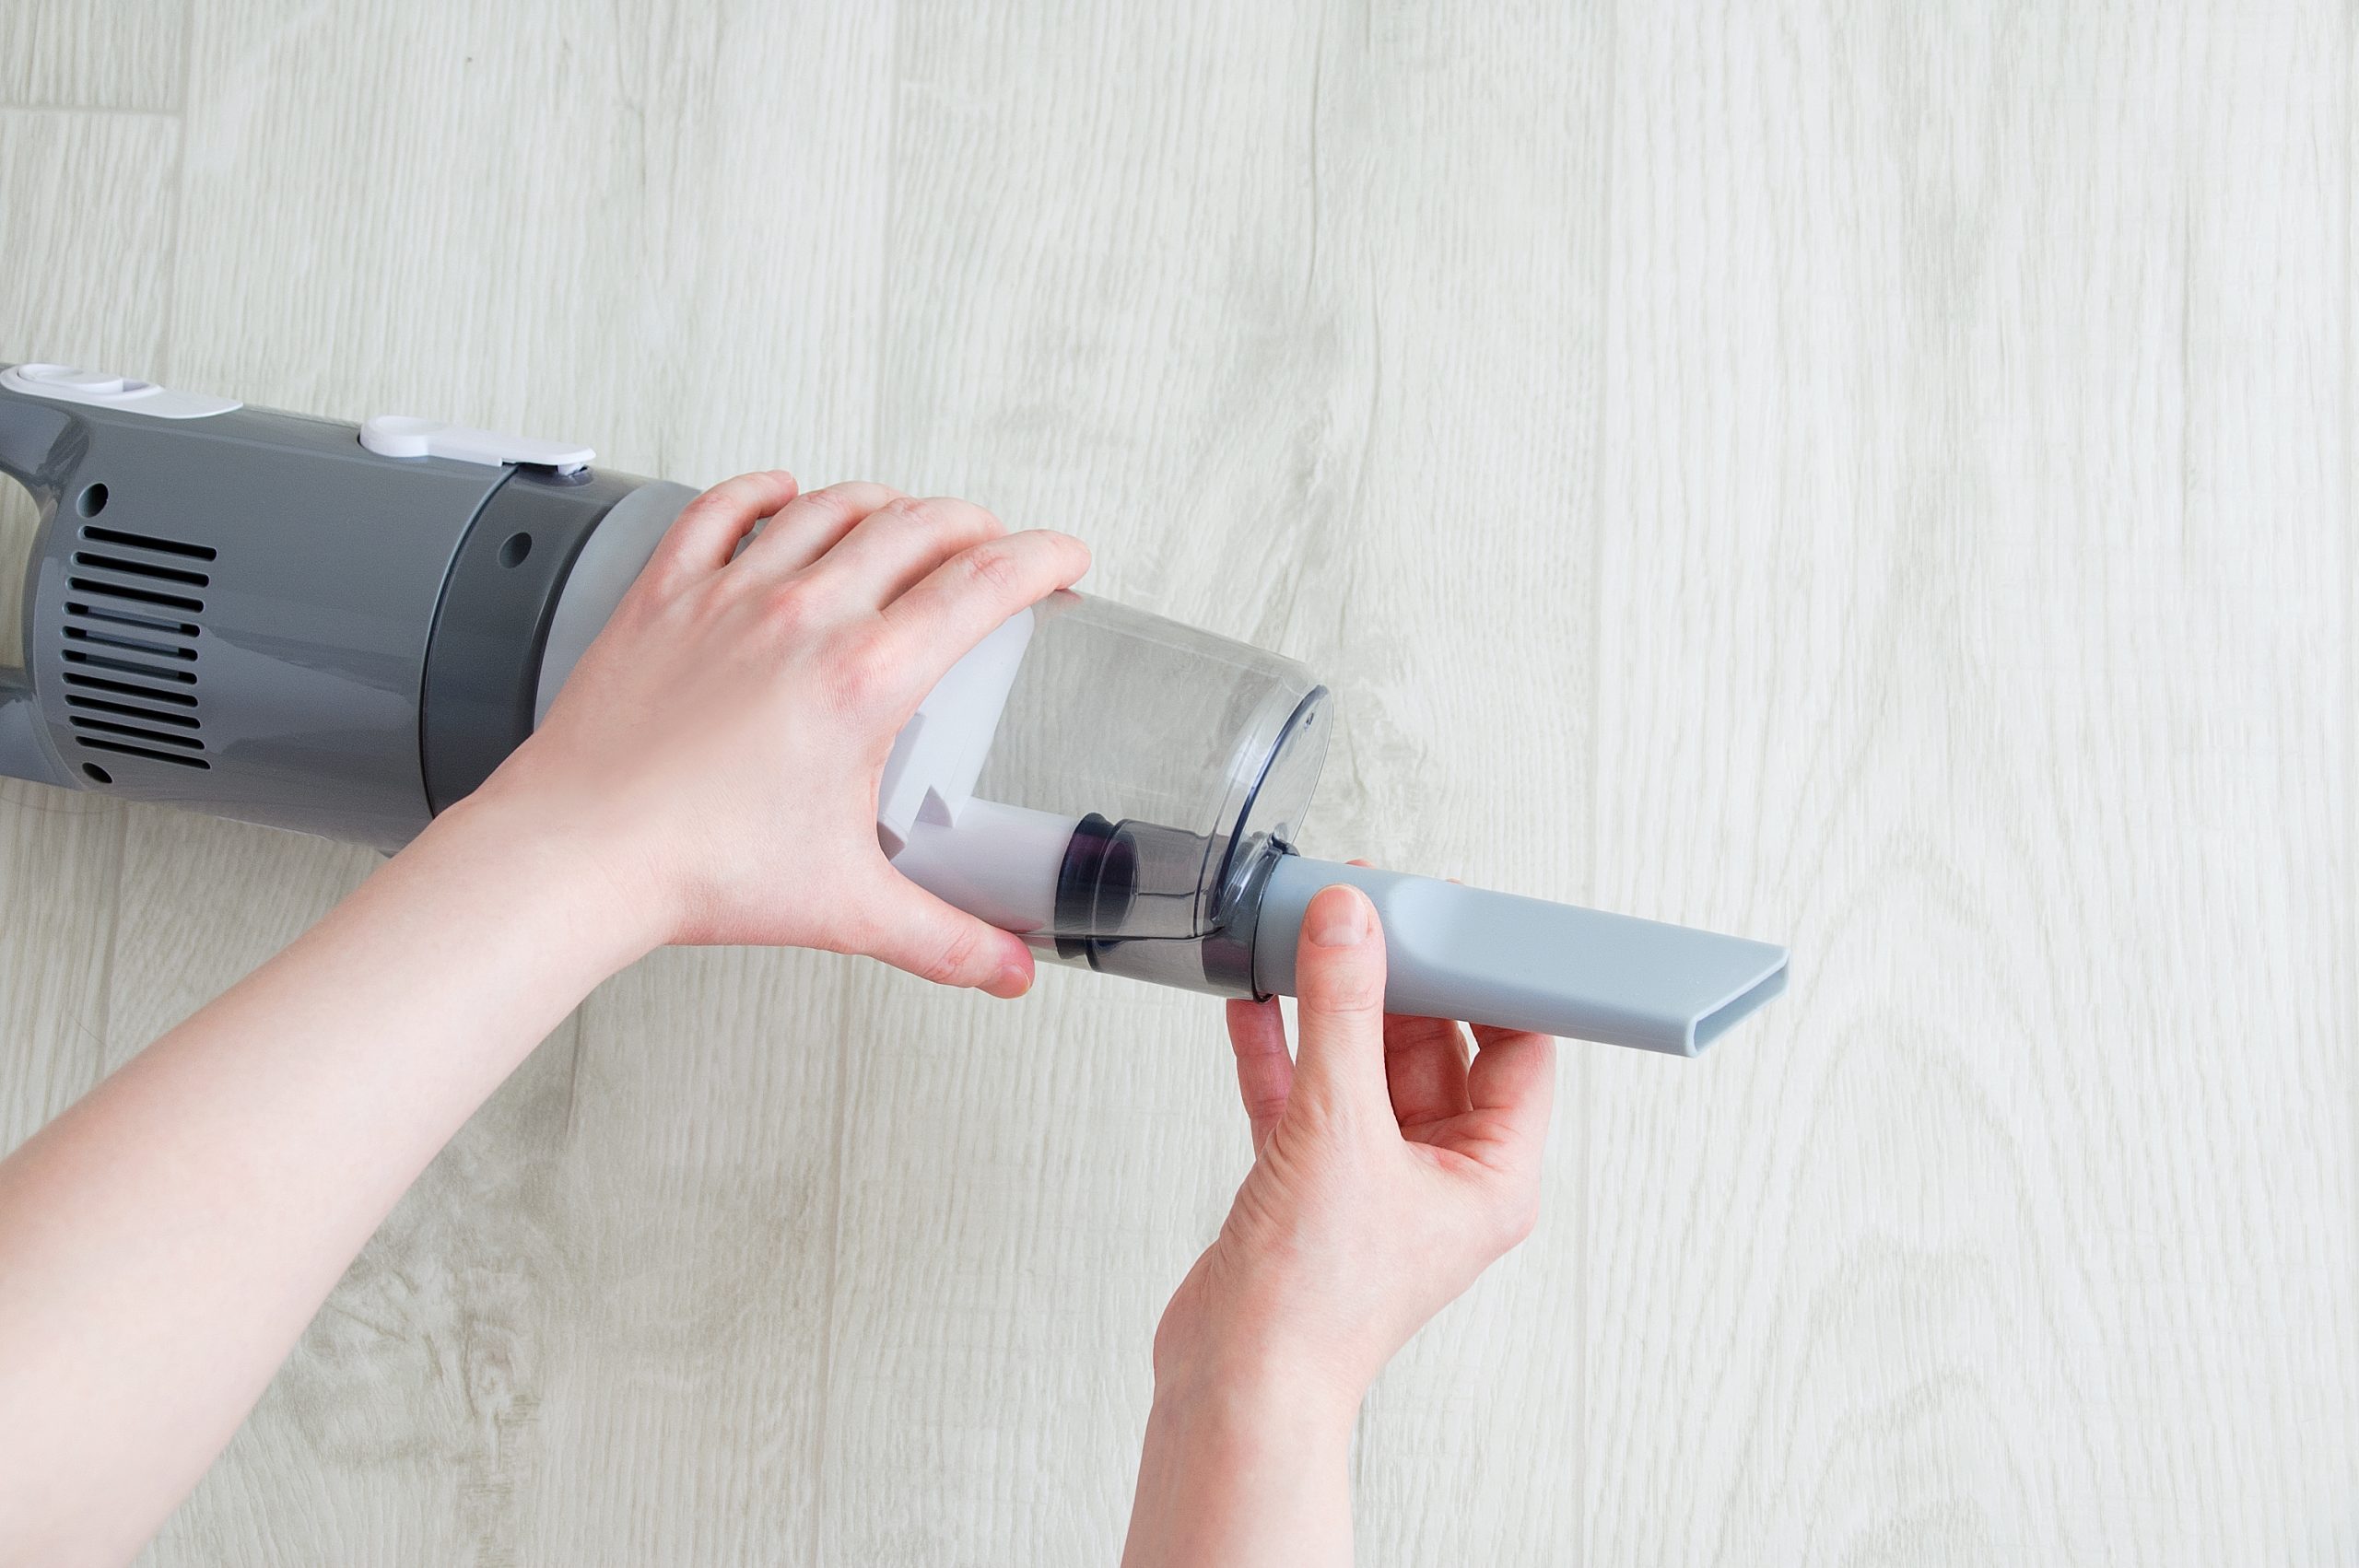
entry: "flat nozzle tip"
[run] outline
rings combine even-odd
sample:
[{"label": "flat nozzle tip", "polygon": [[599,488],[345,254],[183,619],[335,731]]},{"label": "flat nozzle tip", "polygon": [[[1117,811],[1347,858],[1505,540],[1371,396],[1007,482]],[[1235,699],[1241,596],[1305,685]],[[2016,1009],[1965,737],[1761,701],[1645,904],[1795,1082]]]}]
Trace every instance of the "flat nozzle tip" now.
[{"label": "flat nozzle tip", "polygon": [[1383,924],[1388,955],[1387,1009],[1395,1012],[1457,1019],[1693,1057],[1786,987],[1788,953],[1774,944],[1389,872],[1286,856],[1272,868],[1254,933],[1254,982],[1264,993],[1293,994],[1297,937],[1309,899],[1322,886],[1349,882],[1369,895]]},{"label": "flat nozzle tip", "polygon": [[1690,1024],[1687,1055],[1696,1055],[1725,1032],[1785,990],[1789,977],[1788,954],[1784,948],[1770,948],[1776,956],[1763,974],[1724,1001],[1696,1018]]}]

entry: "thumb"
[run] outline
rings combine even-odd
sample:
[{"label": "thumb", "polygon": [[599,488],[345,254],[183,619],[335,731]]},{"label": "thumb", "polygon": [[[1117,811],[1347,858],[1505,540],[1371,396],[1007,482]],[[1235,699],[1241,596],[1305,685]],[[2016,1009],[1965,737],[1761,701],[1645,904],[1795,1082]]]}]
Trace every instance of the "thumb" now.
[{"label": "thumb", "polygon": [[853,948],[933,983],[982,989],[994,996],[1010,999],[1023,995],[1031,986],[1035,967],[1030,951],[1020,938],[959,909],[888,868],[868,901],[869,916],[859,925],[863,936]]},{"label": "thumb", "polygon": [[1320,891],[1308,905],[1299,933],[1296,981],[1299,1041],[1293,1098],[1313,1108],[1388,1128],[1392,1126],[1384,1058],[1383,1012],[1386,965],[1383,937],[1372,903],[1361,890],[1348,884],[1334,884]]}]

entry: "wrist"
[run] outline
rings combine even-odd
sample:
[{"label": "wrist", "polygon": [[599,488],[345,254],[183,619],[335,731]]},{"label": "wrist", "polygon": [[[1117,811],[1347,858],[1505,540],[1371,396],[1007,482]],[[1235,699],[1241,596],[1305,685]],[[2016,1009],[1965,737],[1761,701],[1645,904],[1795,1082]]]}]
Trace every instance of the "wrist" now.
[{"label": "wrist", "polygon": [[395,859],[425,869],[442,864],[462,869],[469,881],[493,896],[512,900],[518,919],[541,920],[600,977],[619,970],[664,942],[672,927],[670,911],[621,873],[612,846],[569,829],[560,815],[545,811],[522,792],[502,789],[497,776],[477,791],[444,811]]},{"label": "wrist", "polygon": [[1346,1438],[1366,1392],[1367,1382],[1328,1367],[1313,1358],[1245,1352],[1166,1363],[1159,1357],[1155,1376],[1154,1410],[1190,1424],[1250,1427],[1255,1430],[1285,1433],[1297,1439]]},{"label": "wrist", "polygon": [[1345,1456],[1360,1400],[1342,1398],[1323,1386],[1298,1393],[1286,1380],[1222,1378],[1168,1386],[1158,1380],[1149,1414],[1149,1433],[1169,1445],[1197,1453],[1218,1452],[1235,1456],[1238,1462],[1260,1469],[1277,1463],[1320,1463]]},{"label": "wrist", "polygon": [[1165,1367],[1158,1357],[1156,1390],[1145,1428],[1137,1494],[1124,1562],[1128,1565],[1220,1562],[1349,1563],[1351,1529],[1349,1491],[1351,1433],[1358,1401],[1322,1378],[1303,1379],[1301,1368],[1229,1361],[1219,1366]]}]

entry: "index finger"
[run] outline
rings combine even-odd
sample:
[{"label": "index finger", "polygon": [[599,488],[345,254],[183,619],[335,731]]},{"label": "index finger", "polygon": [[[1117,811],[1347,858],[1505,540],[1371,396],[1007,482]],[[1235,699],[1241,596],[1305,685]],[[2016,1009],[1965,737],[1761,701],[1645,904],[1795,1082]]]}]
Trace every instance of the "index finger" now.
[{"label": "index finger", "polygon": [[1274,999],[1259,1002],[1232,999],[1226,1007],[1226,1025],[1234,1051],[1239,1094],[1248,1117],[1253,1148],[1258,1155],[1285,1109],[1294,1075],[1282,1013]]},{"label": "index finger", "polygon": [[1467,1070],[1467,1094],[1472,1110],[1507,1130],[1509,1141],[1520,1153],[1536,1158],[1545,1137],[1554,1098],[1555,1043],[1549,1036],[1478,1024],[1473,1027],[1478,1048]]},{"label": "index finger", "polygon": [[782,470],[743,474],[711,487],[685,506],[662,537],[642,573],[642,579],[667,589],[716,571],[727,564],[744,538],[761,521],[794,501],[798,492],[795,478]]},{"label": "index finger", "polygon": [[952,556],[884,608],[883,614],[901,663],[928,688],[984,638],[1019,612],[1078,579],[1090,565],[1089,552],[1079,540],[1051,531],[1031,530],[978,543]]}]

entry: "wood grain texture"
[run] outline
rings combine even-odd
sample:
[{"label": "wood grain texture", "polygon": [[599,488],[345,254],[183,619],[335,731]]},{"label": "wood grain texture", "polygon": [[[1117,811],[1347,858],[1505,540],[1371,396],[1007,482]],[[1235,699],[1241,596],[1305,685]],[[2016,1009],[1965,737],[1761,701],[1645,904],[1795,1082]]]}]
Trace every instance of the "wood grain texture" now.
[{"label": "wood grain texture", "polygon": [[[37,351],[135,362],[159,354],[166,326],[165,292],[152,281],[168,262],[179,128],[168,120],[0,108],[0,258],[1,360],[15,362]],[[12,1147],[96,1083],[107,1066],[109,977],[120,906],[117,886],[127,812],[110,800],[10,781],[0,784],[0,1146]],[[0,662],[15,666],[20,656],[23,557],[39,517],[27,493],[0,480]]]},{"label": "wood grain texture", "polygon": [[13,0],[0,10],[0,106],[172,113],[181,109],[186,69],[186,22],[192,0]]},{"label": "wood grain texture", "polygon": [[[1541,1231],[1407,1350],[1370,1398],[1354,1457],[1364,1562],[2348,1562],[2359,1559],[2359,726],[2353,18],[2346,6],[1603,4],[807,6],[499,0],[432,20],[382,0],[31,4],[0,13],[0,357],[80,359],[343,417],[406,410],[591,440],[615,466],[697,481],[780,462],[814,483],[868,474],[1089,537],[1095,591],[1303,656],[1338,689],[1343,717],[1307,848],[1794,942],[1793,994],[1697,1065],[1568,1047]],[[597,992],[453,1142],[360,1257],[232,1447],[147,1556],[150,1563],[1099,1562],[1117,1550],[1161,1302],[1218,1220],[1246,1157],[1213,1004],[1063,970],[1010,1006],[819,954],[661,954]],[[0,1148],[288,939],[368,872],[370,855],[260,830],[18,786],[0,788]]]},{"label": "wood grain texture", "polygon": [[[198,16],[190,162],[171,375],[270,404],[346,414],[428,407],[500,427],[585,432],[618,468],[703,479],[784,457],[818,477],[863,470],[874,415],[889,28],[848,11],[794,21],[765,6],[626,6],[582,29],[569,6],[489,6],[463,28],[421,29],[397,7],[237,6]],[[813,1538],[834,1190],[841,965],[792,954],[666,955],[612,985],[545,1047],[432,1169],[369,1247],[242,1436],[158,1543],[154,1561],[802,1561]],[[125,883],[158,921],[198,930],[219,889],[147,887],[208,850],[235,859],[259,848],[253,830],[175,817],[154,842],[135,840]],[[162,978],[117,971],[118,1005],[165,1024],[182,989],[217,989],[280,940],[209,941]],[[268,882],[311,890],[323,907],[367,861],[265,835]],[[557,41],[520,62],[516,36]],[[785,60],[811,90],[779,90]]]},{"label": "wood grain texture", "polygon": [[[176,224],[179,126],[164,117],[96,115],[0,107],[0,171],[7,195],[0,209],[0,286],[1,361],[13,362],[42,355],[60,359],[147,361],[161,357],[169,322],[169,292],[165,281]],[[24,557],[39,519],[29,495],[11,483],[0,483],[0,661],[15,666],[20,656]]]},{"label": "wood grain texture", "polygon": [[1590,1552],[1600,1561],[2343,1562],[2354,1553],[2353,1106],[2349,630],[2347,111],[2340,19],[2326,9],[1984,18],[1915,8],[1835,15],[1804,6],[1702,25],[1632,14],[1619,27],[1609,422],[1600,729],[1599,891],[1625,907],[1793,932],[1795,995],[1742,1050],[1700,1074],[1601,1059],[1591,1183]]},{"label": "wood grain texture", "polygon": [[[1093,544],[1095,591],[1235,631],[1263,611],[1270,569],[1306,528],[1273,495],[1242,491],[1234,442],[1317,463],[1330,400],[1357,404],[1325,333],[1299,331],[1313,23],[1267,7],[1145,8],[1117,17],[1049,6],[992,18],[966,6],[921,5],[901,11],[876,467],[913,487],[970,495],[1014,521],[1074,529]],[[1125,1465],[1149,1394],[1147,1347],[1164,1296],[1223,1208],[1243,1149],[1226,1107],[1215,1008],[1091,976],[1055,973],[1020,1007],[942,1000],[893,974],[867,976],[853,1000],[868,1025],[848,1057],[821,1560],[888,1563],[1101,1561],[1112,1552],[1131,1490]]]}]

